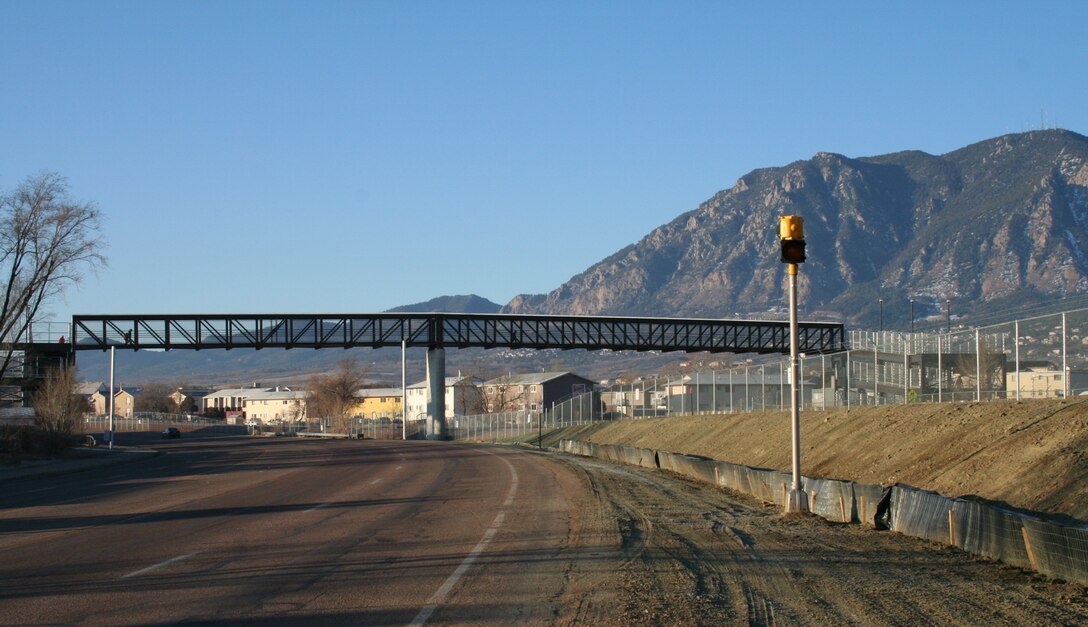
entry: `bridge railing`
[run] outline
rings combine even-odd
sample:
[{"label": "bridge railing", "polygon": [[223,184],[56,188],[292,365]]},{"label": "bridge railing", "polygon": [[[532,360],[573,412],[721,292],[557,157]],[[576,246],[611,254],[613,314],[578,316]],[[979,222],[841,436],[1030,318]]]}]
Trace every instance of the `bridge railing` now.
[{"label": "bridge railing", "polygon": [[63,322],[41,321],[43,322],[31,322],[18,336],[4,341],[11,341],[16,344],[37,343],[60,343],[72,341],[71,323]]}]

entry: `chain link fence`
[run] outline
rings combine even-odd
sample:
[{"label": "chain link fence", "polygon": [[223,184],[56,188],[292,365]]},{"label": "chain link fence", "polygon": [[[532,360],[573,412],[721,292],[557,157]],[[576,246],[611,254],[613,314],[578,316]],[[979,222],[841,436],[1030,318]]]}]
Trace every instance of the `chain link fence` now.
[{"label": "chain link fence", "polygon": [[544,429],[551,429],[611,419],[605,414],[600,392],[591,391],[583,393],[570,395],[553,403],[551,407],[542,412],[523,411],[461,416],[447,418],[448,435],[455,440],[490,441],[498,441],[522,438],[540,433]]},{"label": "chain link fence", "polygon": [[[136,412],[129,416],[113,416],[113,428],[115,432],[144,432],[161,431],[167,427],[174,427],[184,432],[212,433],[229,435],[246,434],[246,426],[238,425],[230,425],[221,420],[209,419],[198,416],[152,412]],[[83,434],[106,433],[110,428],[110,419],[108,415],[97,415],[85,414],[79,426]]]},{"label": "chain link fence", "polygon": [[[807,411],[920,402],[950,402],[1060,398],[1088,394],[1088,308],[980,327],[936,330],[913,333],[894,331],[850,331],[848,351],[800,357],[802,408]],[[674,376],[661,375],[561,400],[540,415],[527,413],[454,417],[451,432],[454,438],[490,441],[521,437],[537,429],[559,427],[613,419],[635,419],[652,416],[713,414],[788,410],[791,402],[789,359],[784,358],[719,370],[701,370]]]}]

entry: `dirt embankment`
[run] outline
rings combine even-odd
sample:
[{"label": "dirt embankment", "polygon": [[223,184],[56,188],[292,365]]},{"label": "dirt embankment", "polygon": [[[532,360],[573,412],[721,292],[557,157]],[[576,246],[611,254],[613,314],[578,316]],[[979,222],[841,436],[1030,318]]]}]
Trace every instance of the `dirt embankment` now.
[{"label": "dirt embankment", "polygon": [[[1088,399],[897,405],[829,411],[808,411],[801,414],[802,472],[808,475],[887,485],[900,482],[954,496],[975,495],[1019,508],[1088,520]],[[633,420],[564,429],[549,436],[552,442],[562,438],[636,446],[704,456],[750,466],[786,470],[790,468],[789,412],[759,413]]]}]

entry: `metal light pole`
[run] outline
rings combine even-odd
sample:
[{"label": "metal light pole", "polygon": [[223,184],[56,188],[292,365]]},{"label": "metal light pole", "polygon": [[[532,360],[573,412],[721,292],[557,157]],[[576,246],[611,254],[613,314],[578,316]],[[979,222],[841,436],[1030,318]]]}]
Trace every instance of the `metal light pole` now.
[{"label": "metal light pole", "polygon": [[406,340],[402,340],[402,392],[401,396],[402,404],[402,440],[406,440],[406,432],[408,419],[407,408],[406,385]]},{"label": "metal light pole", "polygon": [[791,369],[790,375],[791,391],[791,429],[792,483],[786,509],[787,513],[809,512],[808,498],[802,487],[800,467],[800,429],[799,425],[800,399],[799,373],[800,367],[797,316],[797,279],[798,265],[806,260],[802,217],[796,216],[784,216],[779,220],[779,233],[781,248],[781,261],[787,264],[789,284],[790,357]]},{"label": "metal light pole", "polygon": [[109,382],[109,432],[108,436],[109,444],[109,448],[113,449],[114,433],[114,404],[115,400],[114,385],[115,349],[111,344],[110,351]]},{"label": "metal light pole", "polygon": [[910,304],[911,327],[911,331],[912,335],[915,331],[914,322],[914,300],[909,298]]},{"label": "metal light pole", "polygon": [[879,329],[882,333],[883,329],[883,309],[884,299],[880,298],[879,301]]},{"label": "metal light pole", "polygon": [[947,332],[950,333],[950,299],[946,299],[946,320]]}]

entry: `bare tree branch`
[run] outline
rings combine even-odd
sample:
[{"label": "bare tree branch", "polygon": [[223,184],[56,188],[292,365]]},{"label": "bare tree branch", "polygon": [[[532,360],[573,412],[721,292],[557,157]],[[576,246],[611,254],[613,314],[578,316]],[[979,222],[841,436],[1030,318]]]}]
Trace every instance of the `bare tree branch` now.
[{"label": "bare tree branch", "polygon": [[45,172],[29,178],[9,194],[0,195],[0,270],[2,298],[0,302],[0,340],[4,348],[0,352],[0,377],[4,376],[12,362],[13,344],[22,337],[45,303],[81,279],[86,270],[95,271],[105,265],[106,259],[101,251],[104,245],[100,232],[100,215],[93,203],[79,203],[69,199],[66,179],[55,173]]},{"label": "bare tree branch", "polygon": [[362,367],[353,359],[343,359],[333,373],[312,375],[308,384],[307,415],[322,419],[327,426],[339,432],[347,432],[352,414],[360,401],[354,394],[362,388],[366,380],[366,369]]}]

